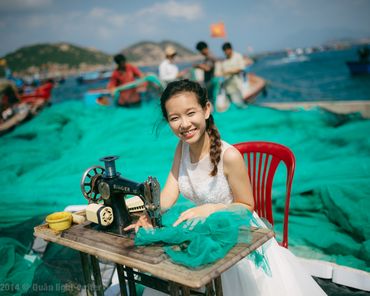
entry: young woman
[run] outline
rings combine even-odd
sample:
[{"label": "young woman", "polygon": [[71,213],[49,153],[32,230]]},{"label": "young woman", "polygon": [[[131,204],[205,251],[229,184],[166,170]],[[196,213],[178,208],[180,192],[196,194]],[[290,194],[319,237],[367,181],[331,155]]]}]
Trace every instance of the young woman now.
[{"label": "young woman", "polygon": [[[176,226],[186,220],[197,218],[204,218],[215,212],[237,204],[244,207],[250,211],[254,209],[253,196],[244,160],[238,150],[229,144],[221,140],[220,135],[214,122],[206,92],[198,83],[187,80],[183,80],[169,83],[161,98],[161,107],[164,119],[168,122],[173,132],[180,140],[177,146],[171,171],[161,194],[161,207],[165,210],[174,205],[180,194],[194,202],[197,206],[182,213],[174,224]],[[304,270],[291,252],[277,244],[276,240],[272,238],[265,244],[264,251],[270,267],[271,275],[266,274],[262,269],[258,269],[251,260],[245,258],[228,271],[222,274],[222,282],[223,292],[225,296],[245,295],[326,295],[311,277]],[[128,227],[137,231],[139,227],[152,227],[144,215],[137,223]],[[144,290],[144,295],[165,295],[148,288]],[[254,212],[255,217],[263,224],[263,223]]]}]

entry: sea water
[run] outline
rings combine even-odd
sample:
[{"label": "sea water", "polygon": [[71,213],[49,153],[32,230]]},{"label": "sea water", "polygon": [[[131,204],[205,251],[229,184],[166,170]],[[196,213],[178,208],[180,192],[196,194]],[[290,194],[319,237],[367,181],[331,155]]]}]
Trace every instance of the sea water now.
[{"label": "sea water", "polygon": [[[267,92],[263,95],[259,96],[257,102],[272,102],[315,101],[362,100],[370,100],[370,75],[366,75],[352,76],[346,65],[346,61],[350,61],[357,60],[357,48],[355,47],[349,49],[333,51],[317,52],[294,58],[290,58],[282,54],[278,55],[270,56],[259,59],[247,70],[267,80]],[[85,92],[90,89],[106,87],[106,83],[99,83],[80,85],[76,82],[76,77],[72,77],[67,79],[65,84],[61,85],[53,91],[53,102],[59,102],[69,100],[82,100]],[[144,73],[154,73],[158,74],[158,68],[154,66],[140,67]],[[182,70],[191,66],[189,63],[184,63],[179,65]]]}]

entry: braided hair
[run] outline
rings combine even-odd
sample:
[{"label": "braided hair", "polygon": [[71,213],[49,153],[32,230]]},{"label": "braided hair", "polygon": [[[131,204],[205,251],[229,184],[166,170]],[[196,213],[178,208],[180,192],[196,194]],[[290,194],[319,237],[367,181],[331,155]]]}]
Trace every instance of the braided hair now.
[{"label": "braided hair", "polygon": [[[172,97],[181,93],[189,92],[195,94],[199,104],[204,109],[207,105],[208,99],[207,92],[205,88],[201,87],[199,83],[185,79],[183,80],[174,81],[168,84],[161,97],[160,102],[162,114],[165,120],[168,122],[168,116],[167,111],[165,107],[166,102]],[[218,130],[214,122],[215,121],[211,113],[209,117],[206,121],[206,132],[208,133],[210,140],[210,159],[213,166],[210,176],[214,176],[217,174],[218,170],[217,166],[220,161],[221,157],[221,138]]]}]

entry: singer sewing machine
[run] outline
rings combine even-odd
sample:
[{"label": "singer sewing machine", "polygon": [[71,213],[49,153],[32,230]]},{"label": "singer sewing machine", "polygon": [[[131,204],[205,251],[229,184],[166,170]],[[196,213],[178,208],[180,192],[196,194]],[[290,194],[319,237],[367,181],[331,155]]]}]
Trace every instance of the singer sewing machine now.
[{"label": "singer sewing machine", "polygon": [[133,218],[128,208],[126,198],[128,196],[138,196],[143,202],[143,208],[148,214],[154,227],[161,227],[160,192],[160,186],[156,178],[150,177],[142,183],[138,183],[121,177],[120,173],[116,172],[115,163],[117,156],[106,156],[99,160],[104,162],[105,168],[98,166],[94,166],[87,169],[84,173],[81,180],[81,189],[84,196],[90,203],[86,209],[86,219],[96,224],[99,230],[125,236],[126,232],[122,230],[133,222]]}]

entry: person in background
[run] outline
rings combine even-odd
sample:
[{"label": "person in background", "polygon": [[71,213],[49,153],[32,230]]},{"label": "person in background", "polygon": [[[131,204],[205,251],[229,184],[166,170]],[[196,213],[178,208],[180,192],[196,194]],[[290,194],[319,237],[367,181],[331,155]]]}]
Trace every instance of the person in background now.
[{"label": "person in background", "polygon": [[243,100],[242,90],[243,78],[243,72],[246,65],[242,55],[239,53],[233,50],[232,46],[229,42],[223,43],[222,49],[226,57],[226,58],[221,64],[221,74],[225,80],[223,85],[227,96],[236,106],[240,107],[244,107],[246,106]]},{"label": "person in background", "polygon": [[165,49],[165,58],[161,63],[159,66],[159,77],[166,86],[169,82],[170,82],[178,79],[184,76],[187,72],[186,70],[180,72],[178,66],[174,63],[175,57],[177,54],[176,49],[172,46],[167,46]]},{"label": "person in background", "polygon": [[206,87],[208,94],[209,99],[212,105],[214,105],[215,99],[213,80],[216,60],[212,55],[208,47],[207,43],[203,42],[205,41],[201,41],[196,44],[196,49],[204,56],[204,60],[199,64],[195,64],[194,67],[200,69],[204,71],[204,86]]},{"label": "person in background", "polygon": [[[126,62],[126,57],[122,54],[118,54],[114,56],[114,60],[117,65],[117,67],[113,72],[109,82],[107,88],[113,91],[115,88],[127,83],[135,81],[135,79],[143,77],[143,75],[140,70],[136,67]],[[121,91],[119,96],[118,105],[127,107],[136,106],[141,104],[140,95],[135,88],[127,90]]]}]

